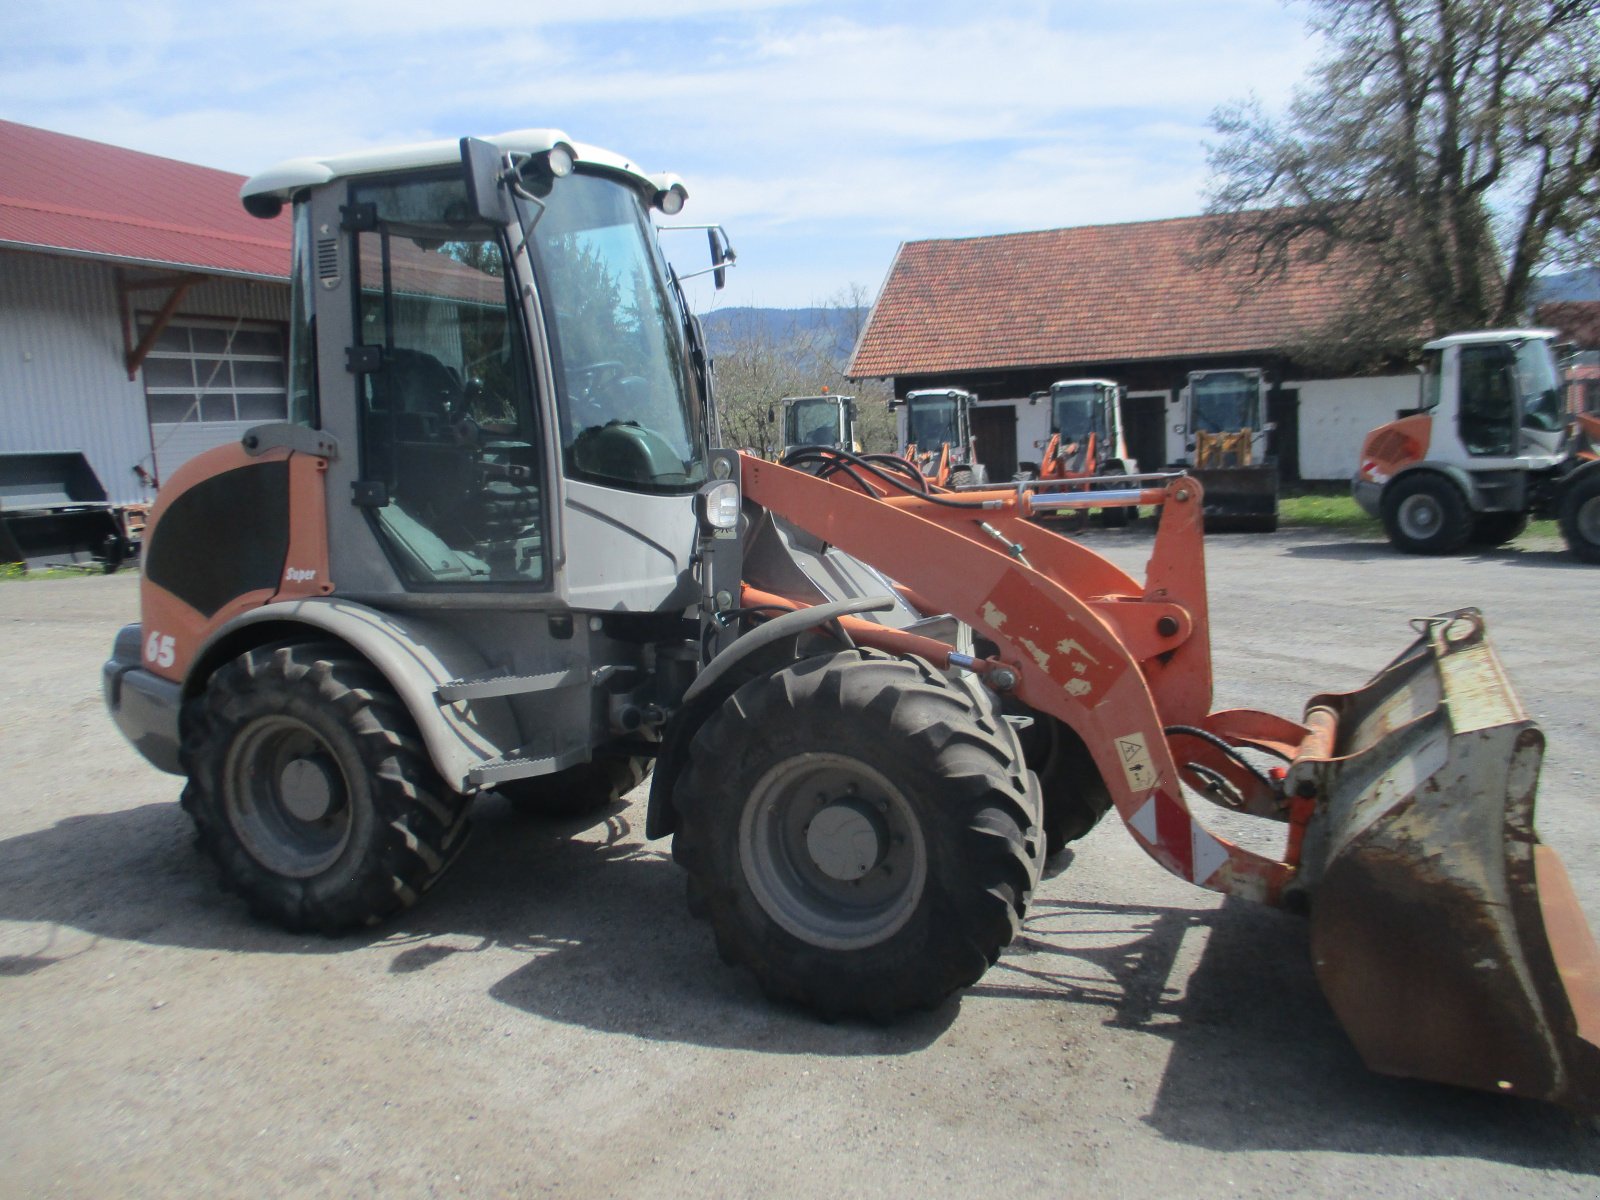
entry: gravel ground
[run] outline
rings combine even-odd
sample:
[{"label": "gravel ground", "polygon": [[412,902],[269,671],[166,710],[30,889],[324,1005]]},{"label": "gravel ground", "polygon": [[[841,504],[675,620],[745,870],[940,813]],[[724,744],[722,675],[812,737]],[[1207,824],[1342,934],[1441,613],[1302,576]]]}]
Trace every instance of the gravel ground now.
[{"label": "gravel ground", "polygon": [[[493,799],[478,806],[475,838],[449,878],[401,921],[363,937],[306,940],[258,924],[217,888],[177,804],[178,781],[143,765],[103,715],[97,671],[117,626],[136,617],[137,579],[127,575],[0,585],[0,1163],[0,1195],[749,1196],[1595,1196],[1600,1153],[1596,1127],[1545,1105],[1378,1077],[1365,1071],[1316,990],[1299,919],[1191,889],[1146,860],[1114,819],[1092,833],[1040,889],[1022,939],[978,985],[935,1012],[891,1026],[831,1025],[767,1004],[745,974],[721,966],[705,927],[689,919],[667,845],[642,841],[643,796],[594,821],[534,825]],[[1589,675],[1595,573],[1536,540],[1477,557],[1418,561],[1337,533],[1212,538],[1210,556],[1218,703],[1297,712],[1311,692],[1356,686],[1409,641],[1408,617],[1479,604],[1521,695],[1550,738],[1541,794],[1540,831],[1564,853],[1592,925],[1600,927],[1600,822],[1581,763],[1596,721]],[[1149,555],[1148,533],[1101,534],[1095,546],[1133,570]]]}]

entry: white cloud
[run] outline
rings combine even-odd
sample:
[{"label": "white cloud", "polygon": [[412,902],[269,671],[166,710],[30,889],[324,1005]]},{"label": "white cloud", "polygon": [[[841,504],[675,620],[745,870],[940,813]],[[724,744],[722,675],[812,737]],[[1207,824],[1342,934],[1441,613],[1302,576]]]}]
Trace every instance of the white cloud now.
[{"label": "white cloud", "polygon": [[1200,207],[1207,114],[1220,103],[1255,91],[1270,106],[1282,102],[1313,56],[1296,16],[1274,0],[1126,0],[1114,9],[1042,4],[974,5],[928,0],[913,19],[895,4],[682,0],[665,16],[656,0],[487,0],[464,8],[425,0],[359,0],[341,5],[251,2],[233,6],[172,0],[140,6],[88,3],[73,18],[16,5],[0,19],[0,113],[11,119],[248,174],[286,156],[550,124],[687,178],[696,220],[721,220],[761,253],[739,269],[740,287],[773,303],[803,303],[857,281],[876,286],[898,240],[1188,214]]}]

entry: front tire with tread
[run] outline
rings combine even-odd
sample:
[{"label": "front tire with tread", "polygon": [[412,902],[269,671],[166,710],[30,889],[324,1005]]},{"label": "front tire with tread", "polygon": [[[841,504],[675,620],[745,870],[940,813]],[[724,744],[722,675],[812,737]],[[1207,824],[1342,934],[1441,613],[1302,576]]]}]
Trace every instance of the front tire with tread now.
[{"label": "front tire with tread", "polygon": [[469,800],[443,783],[428,758],[409,714],[378,671],[341,645],[302,643],[254,649],[225,664],[210,679],[204,692],[185,706],[181,759],[188,778],[181,802],[195,823],[201,846],[220,868],[224,886],[244,898],[253,913],[294,932],[317,931],[330,935],[373,924],[409,906],[443,874],[466,840]]},{"label": "front tire with tread", "polygon": [[1591,469],[1585,477],[1570,485],[1563,499],[1559,514],[1559,526],[1569,550],[1580,560],[1590,563],[1600,563],[1600,473]]},{"label": "front tire with tread", "polygon": [[[769,996],[810,1007],[826,1017],[861,1016],[882,1020],[911,1009],[929,1007],[979,978],[1016,934],[1042,866],[1039,791],[1014,734],[996,708],[975,712],[970,695],[924,662],[855,649],[805,660],[745,684],[695,733],[689,767],[673,791],[679,821],[673,856],[688,870],[691,897],[712,925],[723,960],[749,968]],[[840,815],[877,828],[859,866],[830,870],[815,851],[812,828]]]},{"label": "front tire with tread", "polygon": [[1474,530],[1472,515],[1460,490],[1450,479],[1432,472],[1418,472],[1403,476],[1390,484],[1383,497],[1383,521],[1388,538],[1395,547],[1403,552],[1422,555],[1454,554],[1466,545]]}]

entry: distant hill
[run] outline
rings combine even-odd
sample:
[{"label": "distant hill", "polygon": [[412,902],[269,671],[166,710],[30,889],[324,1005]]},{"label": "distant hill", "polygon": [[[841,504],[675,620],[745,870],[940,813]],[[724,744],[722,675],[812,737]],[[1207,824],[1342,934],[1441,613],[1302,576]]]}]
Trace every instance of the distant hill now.
[{"label": "distant hill", "polygon": [[799,335],[821,335],[829,345],[830,355],[843,364],[853,351],[856,332],[866,319],[867,311],[838,307],[783,308],[731,307],[714,310],[701,316],[713,358],[743,340],[755,338],[778,344]]},{"label": "distant hill", "polygon": [[1532,302],[1535,306],[1549,303],[1579,301],[1600,301],[1600,267],[1590,267],[1564,273],[1542,276],[1535,279],[1532,286]]}]

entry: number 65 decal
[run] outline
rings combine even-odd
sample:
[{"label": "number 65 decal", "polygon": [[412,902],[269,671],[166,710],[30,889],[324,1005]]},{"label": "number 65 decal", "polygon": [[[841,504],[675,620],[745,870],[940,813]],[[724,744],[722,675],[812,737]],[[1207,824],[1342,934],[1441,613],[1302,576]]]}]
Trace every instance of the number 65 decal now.
[{"label": "number 65 decal", "polygon": [[146,661],[163,668],[172,666],[175,660],[174,636],[151,631],[145,643],[144,654]]}]

